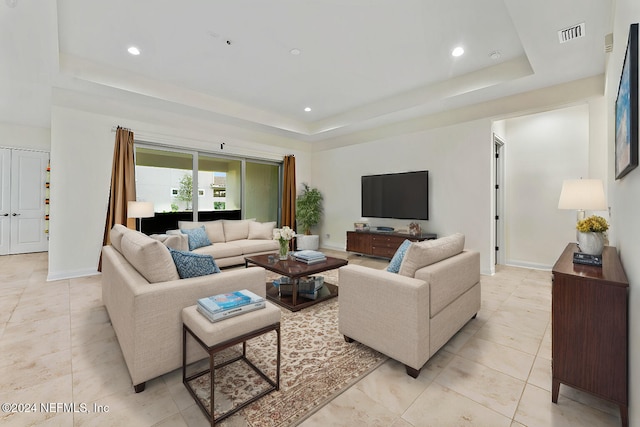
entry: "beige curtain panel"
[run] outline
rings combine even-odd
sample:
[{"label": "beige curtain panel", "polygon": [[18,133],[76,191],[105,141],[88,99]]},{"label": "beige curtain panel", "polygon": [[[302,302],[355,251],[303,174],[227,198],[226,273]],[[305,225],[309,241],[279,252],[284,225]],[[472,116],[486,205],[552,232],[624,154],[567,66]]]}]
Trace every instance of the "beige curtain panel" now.
[{"label": "beige curtain panel", "polygon": [[[116,131],[109,202],[105,225],[103,241],[103,245],[110,245],[109,233],[112,227],[116,224],[121,224],[131,228],[135,228],[135,218],[127,218],[127,201],[136,201],[135,176],[134,145],[134,133],[127,129],[118,127]],[[101,271],[101,257],[100,259],[98,270]]]},{"label": "beige curtain panel", "polygon": [[296,185],[295,168],[295,158],[292,154],[284,157],[284,162],[283,167],[284,171],[283,176],[282,212],[281,217],[281,226],[288,226],[293,229],[295,229],[295,224]]}]

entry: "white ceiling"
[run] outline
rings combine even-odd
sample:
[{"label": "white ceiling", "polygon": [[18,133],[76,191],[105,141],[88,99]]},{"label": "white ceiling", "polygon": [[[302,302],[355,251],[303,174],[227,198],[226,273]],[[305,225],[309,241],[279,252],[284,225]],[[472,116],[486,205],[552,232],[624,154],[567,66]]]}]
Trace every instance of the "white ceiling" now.
[{"label": "white ceiling", "polygon": [[[198,113],[202,116],[313,141],[334,135],[470,105],[604,73],[605,67],[604,36],[610,32],[612,0],[305,0],[183,0],[174,2],[147,0],[5,0],[0,3],[0,121],[49,128],[52,86],[125,98]],[[584,22],[586,36],[560,45],[556,31]],[[449,52],[458,44],[466,49],[464,55],[455,59]],[[141,55],[134,57],[126,52],[130,44],[140,47]],[[501,52],[497,60],[489,56],[495,51]],[[290,53],[293,48],[302,51],[297,56]]]}]

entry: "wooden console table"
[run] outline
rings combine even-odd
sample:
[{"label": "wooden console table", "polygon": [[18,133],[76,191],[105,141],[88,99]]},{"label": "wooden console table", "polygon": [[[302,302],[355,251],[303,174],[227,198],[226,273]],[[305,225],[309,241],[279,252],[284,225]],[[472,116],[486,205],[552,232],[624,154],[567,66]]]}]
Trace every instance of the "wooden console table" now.
[{"label": "wooden console table", "polygon": [[553,267],[552,302],[552,402],[557,403],[561,383],[590,393],[619,405],[622,425],[628,427],[628,292],[629,284],[615,247],[604,247],[602,267],[573,264],[573,253],[578,251],[577,245],[573,243],[568,245]]},{"label": "wooden console table", "polygon": [[423,233],[419,235],[413,235],[391,232],[367,231],[347,231],[347,241],[346,250],[349,252],[389,259],[393,257],[399,246],[406,240],[414,241],[414,242],[434,239],[438,238],[436,234],[428,233]]}]

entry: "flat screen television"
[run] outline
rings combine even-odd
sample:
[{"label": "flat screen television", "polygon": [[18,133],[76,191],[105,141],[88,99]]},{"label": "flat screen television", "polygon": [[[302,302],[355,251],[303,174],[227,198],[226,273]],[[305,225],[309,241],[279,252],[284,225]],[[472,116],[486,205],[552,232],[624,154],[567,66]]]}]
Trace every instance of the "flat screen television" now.
[{"label": "flat screen television", "polygon": [[429,219],[428,171],[411,172],[362,176],[361,186],[362,207],[361,211],[362,217],[425,220]]}]

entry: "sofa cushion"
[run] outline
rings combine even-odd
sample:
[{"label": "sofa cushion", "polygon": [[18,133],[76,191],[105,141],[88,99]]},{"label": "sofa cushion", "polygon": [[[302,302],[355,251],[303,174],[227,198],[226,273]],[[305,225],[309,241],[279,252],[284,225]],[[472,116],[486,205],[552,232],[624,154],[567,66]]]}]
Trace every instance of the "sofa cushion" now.
[{"label": "sofa cushion", "polygon": [[401,264],[403,260],[407,250],[412,242],[409,240],[405,240],[400,246],[397,250],[390,262],[387,268],[387,271],[395,273],[399,272]]},{"label": "sofa cushion", "polygon": [[245,255],[253,254],[261,252],[276,251],[279,249],[279,245],[278,241],[270,239],[251,240],[245,239],[247,240],[239,240],[228,243],[238,247],[242,249],[242,254]]},{"label": "sofa cushion", "polygon": [[118,252],[122,253],[121,244],[123,234],[128,230],[124,225],[120,224],[115,224],[110,232],[110,240],[111,244]]},{"label": "sofa cushion", "polygon": [[204,226],[199,227],[191,229],[185,229],[181,230],[181,232],[188,235],[188,242],[189,250],[193,250],[202,247],[211,245],[211,243],[207,236]]},{"label": "sofa cushion", "polygon": [[460,253],[464,248],[465,236],[459,232],[455,234],[434,240],[427,240],[422,242],[412,243],[408,248],[400,267],[399,274],[409,277],[414,277],[416,270],[440,261]]},{"label": "sofa cushion", "polygon": [[214,259],[219,260],[226,258],[240,256],[244,253],[243,252],[242,247],[237,245],[236,242],[231,242],[227,243],[216,243],[210,246],[207,246],[196,249],[194,252],[200,254],[205,254],[213,256]]},{"label": "sofa cushion", "polygon": [[221,220],[216,220],[214,221],[201,221],[197,222],[189,221],[179,221],[177,226],[181,229],[188,229],[197,228],[204,225],[208,238],[211,243],[220,243],[225,242],[225,238],[223,226]]},{"label": "sofa cushion", "polygon": [[168,248],[162,243],[134,230],[128,230],[123,235],[121,240],[122,254],[133,267],[150,283],[155,283],[176,280],[180,278]]},{"label": "sofa cushion", "polygon": [[191,252],[181,251],[169,248],[169,250],[181,279],[196,277],[212,274],[219,273],[220,271],[214,259],[211,255],[204,255]]},{"label": "sofa cushion", "polygon": [[253,240],[259,239],[268,240],[273,238],[273,231],[277,222],[268,222],[262,223],[255,221],[250,221],[249,224],[248,239]]},{"label": "sofa cushion", "polygon": [[222,220],[224,230],[225,240],[227,242],[238,240],[247,239],[249,232],[249,223],[255,220],[250,220]]}]

